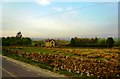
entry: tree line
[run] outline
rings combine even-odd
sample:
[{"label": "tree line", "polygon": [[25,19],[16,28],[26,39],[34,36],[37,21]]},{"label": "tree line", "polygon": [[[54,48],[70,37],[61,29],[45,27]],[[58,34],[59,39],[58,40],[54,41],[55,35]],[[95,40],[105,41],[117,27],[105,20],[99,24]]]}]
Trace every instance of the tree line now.
[{"label": "tree line", "polygon": [[2,46],[29,46],[33,43],[32,42],[31,38],[27,37],[18,38],[16,37],[2,37]]},{"label": "tree line", "polygon": [[107,39],[101,39],[103,40],[96,38],[98,37],[94,38],[80,38],[74,37],[76,38],[71,38],[70,45],[70,46],[75,47],[109,47],[109,48],[113,47],[114,43],[114,41],[112,37],[108,37]]},{"label": "tree line", "polygon": [[[56,42],[56,46],[61,47],[66,47],[64,46],[70,47],[68,46],[75,47],[107,47],[120,46],[120,43],[118,41],[114,41],[112,37],[108,37],[107,39],[96,38],[98,37],[94,38],[80,38],[74,37],[76,38],[71,38],[70,42],[68,41],[61,40],[63,41],[59,40],[54,41]],[[19,37],[2,37],[2,46],[32,46],[33,42],[35,45],[34,46],[38,45],[36,46],[41,46],[41,45],[45,46],[44,41],[45,40],[39,41],[32,41],[31,38],[27,37],[17,38]]]}]

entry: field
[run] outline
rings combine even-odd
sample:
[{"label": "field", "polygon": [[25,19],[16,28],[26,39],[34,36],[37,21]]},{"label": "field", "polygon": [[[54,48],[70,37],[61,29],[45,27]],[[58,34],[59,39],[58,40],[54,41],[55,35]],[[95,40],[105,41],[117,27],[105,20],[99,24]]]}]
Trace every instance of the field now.
[{"label": "field", "polygon": [[15,58],[16,59],[24,61],[31,64],[31,63],[40,67],[51,70],[51,71],[64,74],[71,77],[80,77],[84,78],[88,77],[93,78],[119,78],[120,76],[120,52],[118,49],[112,48],[111,49],[105,48],[54,48],[36,47],[3,47],[3,55],[4,55]]}]

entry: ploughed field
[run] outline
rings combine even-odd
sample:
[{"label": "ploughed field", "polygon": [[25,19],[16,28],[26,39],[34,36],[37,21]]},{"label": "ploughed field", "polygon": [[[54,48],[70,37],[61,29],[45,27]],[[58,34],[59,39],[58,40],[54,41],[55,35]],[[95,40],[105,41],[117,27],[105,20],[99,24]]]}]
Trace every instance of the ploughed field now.
[{"label": "ploughed field", "polygon": [[34,47],[3,47],[3,52],[7,52],[3,55],[8,55],[12,54],[16,56],[18,56],[29,59],[35,62],[40,63],[47,63],[52,69],[52,71],[56,72],[62,70],[67,71],[69,73],[74,73],[69,75],[68,76],[74,77],[76,73],[78,77],[83,77],[83,76],[87,77],[104,78],[120,78],[120,50],[113,48],[107,49],[109,48],[52,48]]}]

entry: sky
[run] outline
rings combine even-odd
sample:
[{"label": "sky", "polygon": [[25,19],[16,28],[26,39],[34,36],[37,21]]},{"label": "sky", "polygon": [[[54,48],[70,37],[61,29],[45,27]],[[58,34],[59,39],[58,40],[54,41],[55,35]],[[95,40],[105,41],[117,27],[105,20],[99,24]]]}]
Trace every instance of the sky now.
[{"label": "sky", "polygon": [[6,37],[9,36],[15,36],[18,31],[21,31],[23,36],[25,37],[40,38],[69,38],[76,37],[89,38],[95,37],[106,38],[110,36],[113,37],[117,37],[118,35],[118,3],[116,2],[52,2],[49,0],[37,0],[33,2],[3,2],[2,5],[2,36]]}]

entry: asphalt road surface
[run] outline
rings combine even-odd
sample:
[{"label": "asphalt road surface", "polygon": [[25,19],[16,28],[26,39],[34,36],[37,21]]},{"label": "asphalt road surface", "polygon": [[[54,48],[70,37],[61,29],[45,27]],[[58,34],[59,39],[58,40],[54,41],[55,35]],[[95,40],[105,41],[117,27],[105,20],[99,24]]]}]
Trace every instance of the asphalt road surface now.
[{"label": "asphalt road surface", "polygon": [[22,79],[20,78],[24,79],[22,78],[27,79],[42,79],[43,78],[45,79],[48,78],[46,79],[51,78],[50,75],[46,75],[41,73],[42,74],[33,71],[22,66],[22,65],[14,63],[15,62],[10,61],[5,58],[4,59],[1,55],[0,58],[1,59],[2,57],[2,67],[0,67],[0,68],[2,71],[2,78],[5,79],[3,78],[11,79],[11,77],[17,79]]}]

